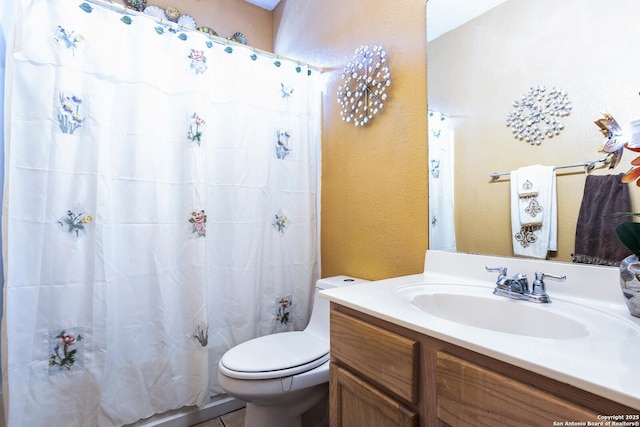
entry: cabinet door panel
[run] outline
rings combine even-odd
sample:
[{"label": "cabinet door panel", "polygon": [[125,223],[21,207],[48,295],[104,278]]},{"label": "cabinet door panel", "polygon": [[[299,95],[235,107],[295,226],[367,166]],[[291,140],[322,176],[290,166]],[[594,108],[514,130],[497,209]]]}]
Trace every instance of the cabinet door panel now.
[{"label": "cabinet door panel", "polygon": [[554,421],[574,421],[579,422],[598,421],[598,414],[529,385],[443,352],[437,352],[437,418],[453,427],[462,426],[510,426],[519,427],[524,425],[533,426],[552,426]]},{"label": "cabinet door panel", "polygon": [[336,311],[331,312],[331,357],[342,362],[353,370],[357,372],[410,403],[416,403],[418,391],[417,373],[418,357],[418,342],[396,334]]},{"label": "cabinet door panel", "polygon": [[330,384],[331,388],[330,399],[330,417],[331,427],[418,427],[418,414],[378,390],[363,380],[344,369],[332,363]]}]

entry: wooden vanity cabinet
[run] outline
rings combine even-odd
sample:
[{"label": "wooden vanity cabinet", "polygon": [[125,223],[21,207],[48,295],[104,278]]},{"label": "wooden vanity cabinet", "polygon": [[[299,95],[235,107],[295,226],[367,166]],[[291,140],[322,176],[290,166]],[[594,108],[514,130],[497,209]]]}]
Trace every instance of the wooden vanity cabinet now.
[{"label": "wooden vanity cabinet", "polygon": [[557,381],[359,312],[331,302],[330,427],[372,427],[515,426],[559,426],[569,422],[602,422],[598,415],[637,415],[639,411]]},{"label": "wooden vanity cabinet", "polygon": [[407,427],[418,426],[418,412],[416,408],[419,399],[418,370],[419,343],[415,340],[389,331],[336,310],[331,310],[331,342],[330,389],[330,418],[331,426],[364,426],[368,427],[399,426]]}]

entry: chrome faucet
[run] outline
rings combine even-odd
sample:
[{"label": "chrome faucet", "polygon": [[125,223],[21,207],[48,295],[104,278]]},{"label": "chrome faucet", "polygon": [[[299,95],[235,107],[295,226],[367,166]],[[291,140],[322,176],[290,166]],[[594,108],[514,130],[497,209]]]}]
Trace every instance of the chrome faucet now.
[{"label": "chrome faucet", "polygon": [[493,293],[497,295],[515,299],[539,303],[550,303],[551,300],[546,292],[546,287],[544,281],[547,278],[559,281],[564,281],[566,276],[561,276],[553,275],[539,271],[535,272],[535,279],[532,285],[532,289],[530,292],[528,280],[526,274],[519,273],[511,277],[507,276],[507,267],[486,267],[487,272],[497,272],[499,273]]}]

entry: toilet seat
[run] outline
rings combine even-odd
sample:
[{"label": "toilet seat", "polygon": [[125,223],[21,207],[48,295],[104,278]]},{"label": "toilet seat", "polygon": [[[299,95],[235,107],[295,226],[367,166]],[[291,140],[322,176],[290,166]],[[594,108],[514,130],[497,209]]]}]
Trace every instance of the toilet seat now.
[{"label": "toilet seat", "polygon": [[270,379],[290,376],[311,370],[321,365],[329,360],[329,343],[322,339],[301,331],[295,331],[269,335],[247,341],[236,346],[226,352],[220,361],[219,366],[219,372],[231,378],[242,379]]}]

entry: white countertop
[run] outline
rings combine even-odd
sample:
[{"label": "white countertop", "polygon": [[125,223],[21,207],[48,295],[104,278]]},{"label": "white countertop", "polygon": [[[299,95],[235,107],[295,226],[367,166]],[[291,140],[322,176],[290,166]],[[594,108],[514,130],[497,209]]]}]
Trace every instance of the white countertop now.
[{"label": "white countertop", "polygon": [[[407,328],[540,374],[640,410],[640,319],[629,314],[621,292],[617,268],[526,259],[427,251],[424,273],[359,284],[321,291],[320,297]],[[463,284],[472,286],[475,292],[485,290],[493,298],[505,298],[491,295],[498,274],[486,272],[485,267],[508,267],[508,275],[525,272],[531,279],[535,271],[568,276],[565,282],[545,281],[552,303],[544,305],[543,309],[571,317],[594,308],[598,322],[584,318],[589,334],[583,337],[557,339],[518,335],[488,330],[446,320],[417,309],[398,296],[396,289],[411,285]],[[532,305],[536,303],[512,300],[514,304]]]}]

